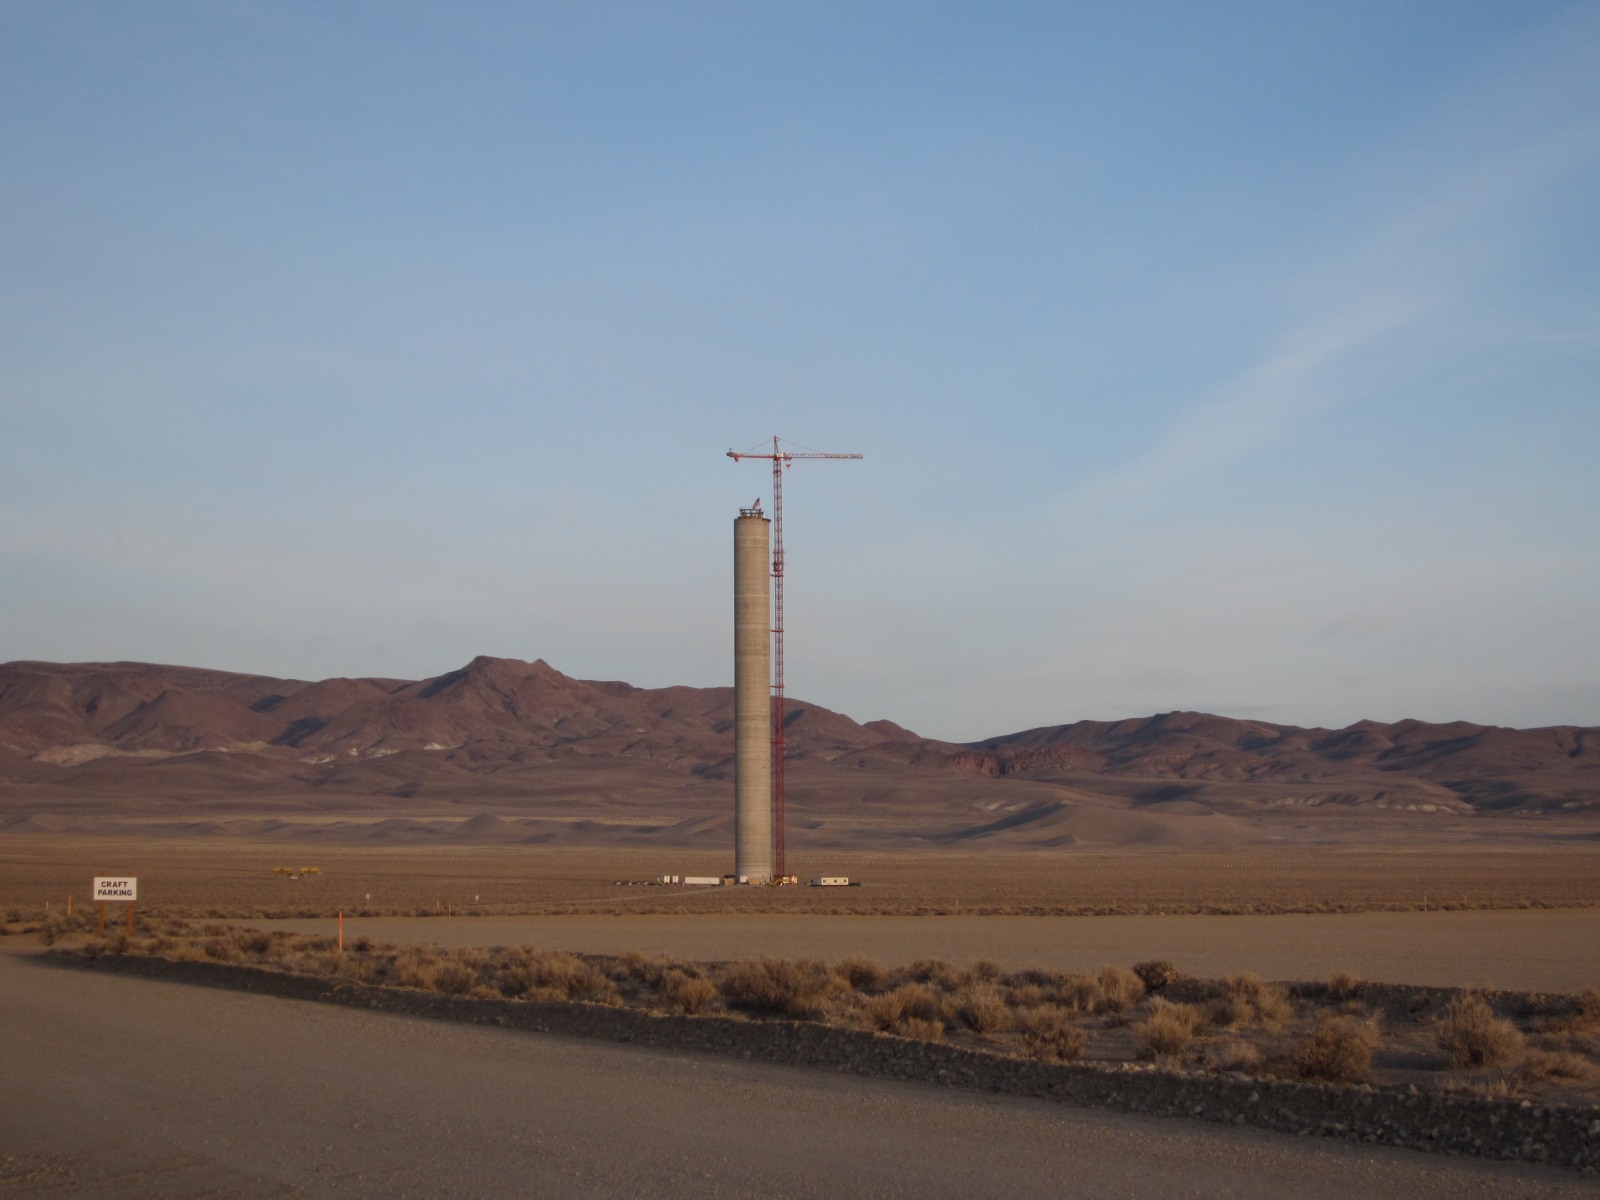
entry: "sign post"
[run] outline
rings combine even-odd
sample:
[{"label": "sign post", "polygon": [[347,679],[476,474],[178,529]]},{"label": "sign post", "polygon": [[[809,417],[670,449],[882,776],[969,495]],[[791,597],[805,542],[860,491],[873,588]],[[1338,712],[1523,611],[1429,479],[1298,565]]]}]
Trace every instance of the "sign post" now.
[{"label": "sign post", "polygon": [[102,935],[105,930],[105,905],[109,902],[127,903],[127,931],[130,936],[133,932],[134,910],[137,893],[137,879],[133,877],[97,877],[93,878],[93,899],[98,904],[99,931]]}]

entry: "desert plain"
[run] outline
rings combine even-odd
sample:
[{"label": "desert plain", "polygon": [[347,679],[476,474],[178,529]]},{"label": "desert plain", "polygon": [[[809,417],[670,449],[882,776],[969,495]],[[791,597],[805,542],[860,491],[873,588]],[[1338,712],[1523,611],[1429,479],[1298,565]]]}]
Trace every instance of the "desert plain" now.
[{"label": "desert plain", "polygon": [[[1302,1194],[1581,1195],[1589,1181],[1530,1161],[1510,1166],[1056,1105],[518,1031],[462,1027],[144,978],[48,968],[36,957],[71,903],[82,926],[91,876],[137,875],[139,936],[159,954],[163,928],[193,928],[192,954],[238,958],[223,929],[332,946],[336,937],[473,962],[500,948],[680,962],[709,973],[740,960],[976,965],[997,978],[1121,969],[1156,959],[1203,981],[1243,975],[1304,989],[1326,981],[1574,997],[1600,984],[1600,811],[1594,731],[1377,724],[1320,732],[1188,714],[1050,728],[958,746],[796,705],[787,852],[793,873],[850,877],[843,888],[663,887],[660,875],[720,875],[732,865],[725,689],[644,690],[570,679],[541,663],[480,660],[434,680],[295,682],[135,664],[12,664],[0,669],[0,1008],[14,1036],[13,1083],[0,1107],[11,1195],[98,1195],[131,1178],[160,1194],[387,1195],[409,1179],[426,1195],[512,1194],[529,1178],[547,1195],[694,1194],[868,1195],[1056,1194],[1076,1179],[1083,1194],[1278,1195],[1295,1179]],[[1390,1081],[1437,1076],[1422,1030],[1390,1055]],[[1124,1016],[1096,1017],[1087,1055],[1137,1052]],[[815,1140],[831,1144],[848,1183],[796,1167]],[[1542,1082],[1542,1099],[1591,1105],[1592,1078]],[[495,1153],[464,1157],[454,1147],[466,1128],[492,1130]],[[723,1138],[722,1102],[744,1106],[746,1127]],[[622,1158],[607,1153],[614,1114],[629,1113]],[[1484,1093],[1513,1086],[1481,1072],[1460,1082]],[[230,1097],[249,1094],[249,1117],[222,1118]],[[133,1102],[105,1099],[104,1079],[115,1078]],[[72,1132],[87,1114],[101,1132],[90,1140]]]}]

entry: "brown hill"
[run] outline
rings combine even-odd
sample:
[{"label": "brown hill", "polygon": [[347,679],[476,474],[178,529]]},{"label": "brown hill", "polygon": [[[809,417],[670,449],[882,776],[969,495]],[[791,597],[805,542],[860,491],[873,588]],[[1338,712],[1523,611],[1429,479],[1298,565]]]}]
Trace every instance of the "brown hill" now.
[{"label": "brown hill", "polygon": [[[61,820],[181,821],[191,831],[202,814],[220,831],[242,832],[263,814],[322,813],[323,831],[362,828],[371,836],[499,841],[713,835],[731,802],[731,688],[652,688],[571,678],[545,663],[480,657],[458,670],[426,680],[334,679],[312,682],[141,663],[71,664],[16,662],[0,666],[0,828],[57,828]],[[1343,730],[1307,729],[1182,711],[1115,722],[1079,721],[958,745],[926,739],[886,720],[866,724],[805,702],[791,702],[787,720],[791,819],[797,836],[820,845],[867,841],[1008,844],[1212,844],[1274,834],[1259,822],[1300,820],[1312,813],[1396,811],[1439,816],[1506,810],[1600,815],[1600,730],[1567,726],[1521,731],[1466,723],[1360,722]],[[403,829],[372,816],[412,819]]]},{"label": "brown hill", "polygon": [[1378,802],[1406,807],[1581,808],[1600,804],[1600,729],[1567,726],[1520,730],[1458,722],[1434,725],[1410,719],[1389,725],[1364,720],[1342,730],[1309,729],[1175,711],[1143,719],[1108,722],[1085,721],[990,739],[974,744],[994,773],[1065,782],[1167,779],[1180,782],[1144,797],[1174,798],[1279,793],[1281,803]]}]

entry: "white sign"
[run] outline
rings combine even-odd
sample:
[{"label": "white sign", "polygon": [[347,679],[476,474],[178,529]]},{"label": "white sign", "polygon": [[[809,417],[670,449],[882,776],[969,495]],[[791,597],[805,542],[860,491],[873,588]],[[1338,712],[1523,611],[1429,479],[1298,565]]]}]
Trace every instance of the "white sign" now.
[{"label": "white sign", "polygon": [[93,901],[98,902],[134,902],[137,896],[137,879],[133,877],[94,877],[93,882]]}]

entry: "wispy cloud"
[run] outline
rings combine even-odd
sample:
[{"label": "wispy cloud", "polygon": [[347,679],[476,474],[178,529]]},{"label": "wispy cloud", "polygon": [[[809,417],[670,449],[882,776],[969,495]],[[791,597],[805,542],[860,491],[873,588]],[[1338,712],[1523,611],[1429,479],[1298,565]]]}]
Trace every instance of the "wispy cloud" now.
[{"label": "wispy cloud", "polygon": [[[1508,54],[1497,72],[1456,95],[1442,97],[1434,113],[1421,116],[1389,146],[1374,149],[1362,200],[1378,210],[1354,239],[1344,239],[1334,256],[1299,271],[1281,290],[1302,313],[1257,362],[1198,394],[1141,453],[1084,483],[1066,499],[1071,510],[1154,496],[1205,471],[1282,442],[1320,410],[1361,401],[1370,389],[1415,368],[1415,356],[1432,352],[1434,338],[1418,338],[1410,349],[1399,336],[1473,303],[1496,262],[1527,232],[1521,207],[1600,159],[1600,5],[1584,5],[1561,18]],[[1384,207],[1383,196],[1407,197]]]}]

